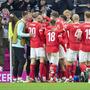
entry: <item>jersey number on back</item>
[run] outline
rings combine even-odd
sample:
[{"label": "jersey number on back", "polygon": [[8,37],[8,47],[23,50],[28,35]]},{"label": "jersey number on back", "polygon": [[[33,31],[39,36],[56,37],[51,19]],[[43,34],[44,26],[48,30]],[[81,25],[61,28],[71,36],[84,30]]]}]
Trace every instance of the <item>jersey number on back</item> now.
[{"label": "jersey number on back", "polygon": [[86,39],[90,39],[90,29],[87,29],[85,30],[86,34]]},{"label": "jersey number on back", "polygon": [[48,33],[49,41],[55,41],[55,32],[50,32]]},{"label": "jersey number on back", "polygon": [[36,28],[34,27],[31,28],[30,26],[29,29],[30,32],[33,36],[34,38],[36,35]]}]

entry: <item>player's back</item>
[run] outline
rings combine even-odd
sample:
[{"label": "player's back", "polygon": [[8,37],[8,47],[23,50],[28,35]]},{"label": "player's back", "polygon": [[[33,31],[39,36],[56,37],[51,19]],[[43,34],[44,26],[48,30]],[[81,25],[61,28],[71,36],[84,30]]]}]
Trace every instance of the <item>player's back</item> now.
[{"label": "player's back", "polygon": [[56,21],[56,25],[60,31],[61,33],[61,30],[65,29],[64,28],[64,23],[63,19],[59,18],[57,18]]},{"label": "player's back", "polygon": [[59,37],[58,39],[59,34],[57,30],[55,29],[57,29],[56,26],[48,26],[46,30],[45,29],[46,42],[46,51],[49,52],[57,52],[59,48]]},{"label": "player's back", "polygon": [[81,29],[83,33],[82,36],[82,43],[87,45],[88,43],[90,46],[90,23],[82,23],[81,25]]},{"label": "player's back", "polygon": [[40,31],[39,33],[41,26],[42,25],[38,22],[33,22],[31,23],[30,23],[28,28],[30,33],[33,35],[30,39],[31,47],[37,48],[42,46],[41,42]]},{"label": "player's back", "polygon": [[80,30],[80,23],[71,23],[73,24],[68,24],[67,29],[66,27],[68,35],[69,43],[79,43],[81,42],[77,39],[76,35],[78,30]]},{"label": "player's back", "polygon": [[81,26],[82,33],[81,44],[80,48],[81,50],[86,52],[90,52],[90,23],[82,23]]},{"label": "player's back", "polygon": [[80,29],[80,23],[70,23],[72,24],[68,24],[66,29],[67,31],[68,37],[67,38],[68,44],[70,49],[77,51],[80,49],[80,45],[81,41],[78,39],[77,38],[78,32]]}]

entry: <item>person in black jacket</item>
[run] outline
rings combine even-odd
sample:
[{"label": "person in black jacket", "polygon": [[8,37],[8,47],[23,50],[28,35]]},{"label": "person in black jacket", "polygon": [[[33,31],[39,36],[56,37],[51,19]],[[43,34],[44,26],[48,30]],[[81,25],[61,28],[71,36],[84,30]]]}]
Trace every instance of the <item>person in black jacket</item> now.
[{"label": "person in black jacket", "polygon": [[49,16],[50,16],[50,14],[52,10],[52,5],[48,4],[47,1],[48,0],[40,0],[38,4],[39,10],[40,12],[41,10],[42,14]]},{"label": "person in black jacket", "polygon": [[1,6],[1,10],[4,8],[6,8],[10,11],[14,11],[15,5],[15,1],[13,0],[6,0],[6,2],[2,3]]},{"label": "person in black jacket", "polygon": [[63,14],[63,11],[67,9],[72,10],[73,10],[74,6],[73,3],[74,5],[74,0],[53,0],[52,6],[53,4],[53,10],[58,11],[60,13],[58,14]]},{"label": "person in black jacket", "polygon": [[76,4],[75,2],[76,6],[76,10],[75,8],[77,14],[81,15],[80,16],[80,20],[83,21],[84,21],[84,12],[86,11],[90,11],[90,0],[75,0]]},{"label": "person in black jacket", "polygon": [[20,18],[21,18],[23,10],[24,11],[31,11],[32,9],[36,9],[37,7],[37,1],[35,0],[16,0],[15,4],[15,8],[14,12],[17,17]]},{"label": "person in black jacket", "polygon": [[34,9],[37,4],[37,1],[35,0],[19,0],[16,5],[18,10],[21,11],[31,11],[31,9]]}]

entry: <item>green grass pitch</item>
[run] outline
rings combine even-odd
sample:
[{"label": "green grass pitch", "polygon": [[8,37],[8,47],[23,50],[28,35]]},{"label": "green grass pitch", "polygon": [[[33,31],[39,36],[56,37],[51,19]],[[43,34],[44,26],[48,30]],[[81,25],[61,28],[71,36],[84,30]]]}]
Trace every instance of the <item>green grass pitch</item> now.
[{"label": "green grass pitch", "polygon": [[12,84],[8,83],[0,83],[0,90],[90,90],[90,84],[88,83],[10,83]]}]

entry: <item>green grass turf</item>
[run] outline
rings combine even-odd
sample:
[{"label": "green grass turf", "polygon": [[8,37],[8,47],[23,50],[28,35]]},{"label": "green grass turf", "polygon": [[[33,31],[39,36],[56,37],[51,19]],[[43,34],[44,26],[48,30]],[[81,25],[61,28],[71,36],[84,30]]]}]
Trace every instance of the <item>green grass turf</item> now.
[{"label": "green grass turf", "polygon": [[8,84],[10,83],[6,84],[8,83],[2,83],[4,84],[0,83],[0,90],[90,90],[90,84],[86,83],[18,83]]}]

